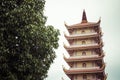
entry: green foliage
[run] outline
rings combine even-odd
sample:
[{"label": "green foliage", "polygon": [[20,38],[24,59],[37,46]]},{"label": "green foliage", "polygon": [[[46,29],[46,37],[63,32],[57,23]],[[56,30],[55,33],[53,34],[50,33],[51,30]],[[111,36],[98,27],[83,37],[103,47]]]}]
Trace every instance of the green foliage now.
[{"label": "green foliage", "polygon": [[0,80],[42,80],[47,77],[47,70],[49,69],[50,65],[53,61],[55,57],[55,53],[54,49],[58,48],[58,43],[59,37],[58,39],[59,32],[58,30],[53,28],[53,26],[45,26],[46,20],[47,20],[43,13],[45,2],[44,0],[0,0]]}]

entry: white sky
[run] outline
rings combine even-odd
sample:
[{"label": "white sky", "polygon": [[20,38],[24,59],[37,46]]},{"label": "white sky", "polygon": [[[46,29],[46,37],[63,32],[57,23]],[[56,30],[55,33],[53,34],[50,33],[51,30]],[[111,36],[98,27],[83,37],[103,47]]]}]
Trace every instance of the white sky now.
[{"label": "white sky", "polygon": [[120,72],[120,46],[119,48],[120,42],[120,0],[46,0],[45,11],[45,15],[48,17],[47,24],[52,25],[60,30],[61,34],[59,44],[60,42],[60,46],[56,51],[57,58],[55,59],[48,72],[48,78],[45,80],[61,80],[61,76],[62,77],[66,80],[69,80],[63,71],[62,66],[63,64],[66,68],[67,66],[67,65],[63,59],[63,53],[67,54],[67,53],[63,47],[63,42],[66,42],[63,36],[63,32],[67,32],[67,31],[64,25],[64,21],[69,25],[81,22],[81,18],[83,10],[84,9],[85,9],[88,21],[93,22],[94,22],[98,21],[101,16],[101,26],[103,33],[104,33],[102,38],[104,42],[104,46],[103,48],[106,55],[104,58],[104,59],[106,63],[106,73],[108,73],[108,77],[107,80],[119,80]]}]

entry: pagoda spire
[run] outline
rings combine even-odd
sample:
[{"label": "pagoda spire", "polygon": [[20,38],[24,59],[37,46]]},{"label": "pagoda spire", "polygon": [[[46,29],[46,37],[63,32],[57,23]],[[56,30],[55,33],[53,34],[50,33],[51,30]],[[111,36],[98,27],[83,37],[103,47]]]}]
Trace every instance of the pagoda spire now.
[{"label": "pagoda spire", "polygon": [[87,19],[85,10],[83,10],[82,18],[82,22],[80,23],[87,23],[88,22]]}]

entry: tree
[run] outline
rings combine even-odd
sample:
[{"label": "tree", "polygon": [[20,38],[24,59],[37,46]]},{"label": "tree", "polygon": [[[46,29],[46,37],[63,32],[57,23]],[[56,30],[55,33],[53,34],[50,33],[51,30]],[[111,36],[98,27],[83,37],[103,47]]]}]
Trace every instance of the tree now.
[{"label": "tree", "polygon": [[44,10],[45,1],[43,0],[0,0],[0,80],[42,80],[47,77],[47,72],[49,68],[55,57],[55,53],[54,49],[57,49],[59,45],[58,44],[58,39],[59,41],[58,35],[59,37],[59,31],[52,26],[51,25],[47,26],[45,25],[47,18],[45,17],[43,12]]}]

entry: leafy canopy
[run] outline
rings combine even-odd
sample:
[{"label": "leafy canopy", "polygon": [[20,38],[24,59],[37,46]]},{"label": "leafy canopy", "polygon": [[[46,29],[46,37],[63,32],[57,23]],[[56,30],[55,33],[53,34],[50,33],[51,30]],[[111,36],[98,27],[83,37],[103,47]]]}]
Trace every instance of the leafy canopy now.
[{"label": "leafy canopy", "polygon": [[44,15],[43,11],[44,11],[45,0],[0,0],[0,80],[42,80],[47,77],[47,70],[49,69],[50,65],[53,61],[55,57],[55,53],[54,49],[58,48],[58,43],[59,37],[58,39],[59,32],[58,30],[53,28],[54,27],[50,25],[48,26],[45,25],[47,19],[46,18]]}]

